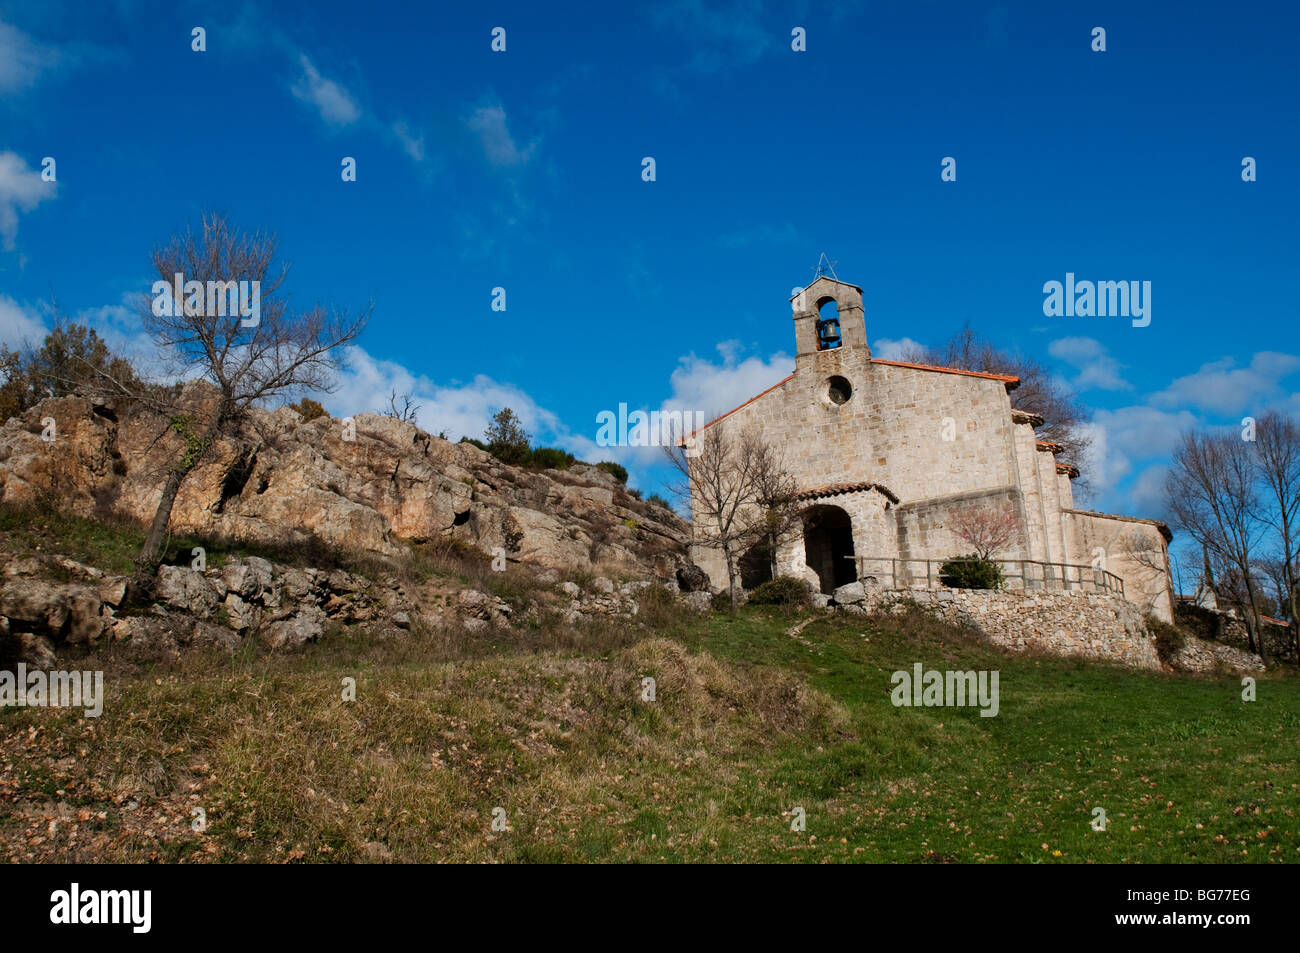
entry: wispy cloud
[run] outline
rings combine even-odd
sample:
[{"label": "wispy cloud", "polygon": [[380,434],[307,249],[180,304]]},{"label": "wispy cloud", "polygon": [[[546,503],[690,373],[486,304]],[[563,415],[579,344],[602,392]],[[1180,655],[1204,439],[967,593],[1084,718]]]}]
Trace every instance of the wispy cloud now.
[{"label": "wispy cloud", "polygon": [[922,344],[909,337],[904,337],[899,339],[881,338],[876,340],[872,346],[872,353],[873,357],[884,360],[902,360],[924,349]]},{"label": "wispy cloud", "polygon": [[794,370],[794,358],[779,352],[766,359],[756,355],[742,358],[741,349],[736,342],[728,341],[717,345],[721,363],[698,357],[693,353],[681,358],[677,367],[670,376],[671,396],[664,401],[662,410],[702,411],[710,419],[727,412],[787,377]]},{"label": "wispy cloud", "polygon": [[30,212],[41,202],[54,197],[57,192],[57,183],[43,181],[39,170],[30,168],[22,157],[11,151],[0,153],[0,241],[5,251],[12,251],[15,246],[20,212]]},{"label": "wispy cloud", "polygon": [[39,345],[47,332],[45,323],[39,314],[34,311],[24,307],[8,296],[0,295],[0,344],[12,349],[20,349],[30,345]]},{"label": "wispy cloud", "polygon": [[34,85],[42,74],[52,70],[62,64],[65,58],[57,48],[40,43],[10,24],[0,21],[0,94],[8,95],[24,91]]},{"label": "wispy cloud", "polygon": [[299,54],[299,64],[302,70],[300,77],[291,85],[290,90],[296,98],[316,109],[321,119],[329,125],[339,127],[350,125],[361,117],[361,111],[355,100],[347,90],[338,83],[325,77],[319,72],[306,54]]},{"label": "wispy cloud", "polygon": [[486,157],[491,164],[498,167],[515,167],[525,165],[532,159],[537,145],[536,141],[521,149],[510,132],[505,109],[499,103],[478,108],[467,121],[467,125],[478,137]]},{"label": "wispy cloud", "polygon": [[652,18],[659,27],[673,30],[690,41],[682,47],[692,52],[685,66],[690,71],[705,74],[713,74],[729,69],[748,66],[787,40],[791,26],[785,26],[782,34],[775,25],[765,22],[763,4],[754,0],[738,0],[724,6],[697,0],[678,0],[672,3],[651,7]]},{"label": "wispy cloud", "polygon": [[425,376],[414,373],[399,362],[376,358],[357,345],[348,350],[346,368],[336,377],[337,389],[321,401],[336,416],[346,416],[364,412],[379,413],[387,408],[391,394],[409,395],[419,407],[416,417],[419,426],[434,434],[445,432],[449,439],[456,440],[463,436],[481,438],[496,411],[510,406],[537,442],[560,446],[580,456],[596,452],[594,442],[570,431],[555,413],[541,406],[519,387],[479,374],[469,382],[439,384]]},{"label": "wispy cloud", "polygon": [[1277,402],[1287,397],[1281,381],[1300,371],[1300,357],[1284,353],[1264,351],[1254,354],[1249,367],[1237,367],[1231,356],[1205,364],[1194,373],[1174,380],[1169,387],[1153,396],[1150,402],[1159,407],[1189,407],[1222,415],[1259,411],[1263,405]]},{"label": "wispy cloud", "polygon": [[415,162],[423,162],[426,156],[424,138],[422,134],[417,134],[412,131],[406,121],[398,120],[391,124],[391,131],[398,140],[404,152]]},{"label": "wispy cloud", "polygon": [[1053,342],[1049,346],[1049,352],[1052,356],[1074,368],[1077,373],[1070,382],[1073,388],[1080,391],[1092,389],[1113,390],[1129,390],[1134,386],[1124,377],[1120,363],[1107,353],[1105,347],[1095,339],[1084,337],[1066,337]]}]

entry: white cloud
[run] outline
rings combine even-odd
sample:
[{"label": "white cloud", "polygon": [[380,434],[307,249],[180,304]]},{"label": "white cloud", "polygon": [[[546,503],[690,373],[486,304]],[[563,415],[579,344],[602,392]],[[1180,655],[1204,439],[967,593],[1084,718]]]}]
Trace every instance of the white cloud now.
[{"label": "white cloud", "polygon": [[0,94],[8,95],[22,91],[33,86],[41,74],[59,65],[63,58],[57,49],[37,42],[26,34],[9,24],[0,21]]},{"label": "white cloud", "polygon": [[319,113],[322,120],[332,126],[346,126],[360,118],[361,112],[353,98],[341,85],[321,75],[306,54],[300,54],[299,61],[304,74],[289,88],[296,98],[314,107]]},{"label": "white cloud", "polygon": [[923,349],[923,345],[907,336],[900,339],[879,338],[872,346],[872,353],[873,357],[883,360],[900,361],[915,352]]},{"label": "white cloud", "polygon": [[340,417],[365,412],[380,413],[388,408],[390,397],[395,391],[399,398],[408,394],[419,408],[415,417],[419,426],[433,434],[445,432],[452,441],[467,436],[481,439],[494,413],[506,406],[512,409],[532,436],[534,443],[558,446],[581,457],[601,452],[590,439],[571,433],[556,414],[538,404],[525,392],[514,385],[496,381],[485,375],[477,375],[472,381],[462,384],[437,384],[426,376],[415,374],[399,363],[374,357],[360,347],[351,347],[347,355],[348,367],[338,375],[336,391],[319,399],[331,413]]},{"label": "white cloud", "polygon": [[13,349],[18,349],[26,345],[39,345],[47,333],[47,329],[41,317],[18,304],[15,300],[7,296],[0,295],[0,344]]},{"label": "white cloud", "polygon": [[682,358],[670,378],[671,396],[663,402],[661,409],[704,413],[709,420],[731,410],[784,379],[793,371],[794,359],[780,352],[765,360],[755,355],[740,361],[739,349],[734,342],[722,342],[717,348],[723,359],[721,365],[699,357],[693,353]]},{"label": "white cloud", "polygon": [[1223,415],[1229,415],[1258,410],[1264,405],[1287,397],[1280,381],[1300,370],[1300,357],[1276,352],[1259,352],[1254,355],[1248,368],[1238,368],[1232,358],[1228,357],[1203,365],[1197,372],[1174,380],[1169,387],[1150,398],[1154,405],[1167,407],[1191,407]]},{"label": "white cloud", "polygon": [[20,212],[28,212],[35,208],[39,203],[56,195],[57,183],[42,181],[40,171],[29,167],[24,159],[12,151],[0,152],[0,241],[6,251],[12,251],[15,246]]},{"label": "white cloud", "polygon": [[520,149],[509,131],[506,113],[503,107],[499,105],[479,107],[467,121],[468,127],[478,135],[488,161],[495,166],[504,167],[524,165],[531,160],[537,143],[532,143],[525,149]]},{"label": "white cloud", "polygon": [[[1132,406],[1115,410],[1099,410],[1086,430],[1092,441],[1087,457],[1079,466],[1087,473],[1091,490],[1101,500],[1112,499],[1116,486],[1133,472],[1137,464],[1168,456],[1175,448],[1183,432],[1198,424],[1196,416],[1188,410],[1169,412],[1147,406]],[[1131,499],[1121,509],[1130,510],[1135,505]]]},{"label": "white cloud", "polygon": [[1051,342],[1048,353],[1072,367],[1079,373],[1070,383],[1075,390],[1099,389],[1106,390],[1131,390],[1133,385],[1124,378],[1121,365],[1112,357],[1108,355],[1104,346],[1094,339],[1086,337],[1068,337]]}]

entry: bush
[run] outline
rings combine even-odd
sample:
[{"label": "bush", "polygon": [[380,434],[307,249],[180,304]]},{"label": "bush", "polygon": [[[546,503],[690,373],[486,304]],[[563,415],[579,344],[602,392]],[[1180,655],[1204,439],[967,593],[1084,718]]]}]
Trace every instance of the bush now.
[{"label": "bush", "polygon": [[564,470],[574,463],[575,459],[573,455],[557,448],[539,447],[532,450],[529,465],[534,468]]},{"label": "bush", "polygon": [[289,407],[297,412],[304,418],[304,422],[309,422],[317,418],[330,416],[320,403],[309,398],[304,397],[298,404],[290,404]]},{"label": "bush", "polygon": [[524,466],[532,456],[530,436],[510,407],[506,407],[496,413],[486,431],[484,439],[487,443],[489,452],[506,463]]},{"label": "bush", "polygon": [[457,442],[471,445],[486,452],[490,452],[488,445],[484,442],[475,438],[464,436]]},{"label": "bush", "polygon": [[1145,624],[1149,632],[1154,636],[1157,653],[1161,660],[1168,662],[1175,652],[1186,644],[1186,634],[1178,627],[1165,622],[1151,615],[1146,615]]},{"label": "bush", "polygon": [[1002,588],[1004,580],[1003,574],[996,562],[973,555],[950,558],[940,566],[940,582],[949,588],[989,590]]},{"label": "bush", "polygon": [[671,507],[667,500],[657,494],[653,494],[646,499],[647,503],[659,506],[666,510],[671,511]]},{"label": "bush", "polygon": [[807,581],[793,577],[783,576],[759,584],[749,593],[748,604],[806,606],[811,603],[811,589]]},{"label": "bush", "polygon": [[609,461],[596,463],[597,468],[605,471],[613,476],[621,483],[625,484],[628,478],[628,472],[624,467],[616,463]]}]

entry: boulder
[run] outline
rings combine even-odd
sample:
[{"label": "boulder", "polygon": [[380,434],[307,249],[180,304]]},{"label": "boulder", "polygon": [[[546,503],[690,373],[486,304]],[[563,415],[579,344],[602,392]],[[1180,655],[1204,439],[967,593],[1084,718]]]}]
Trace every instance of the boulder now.
[{"label": "boulder", "polygon": [[204,575],[196,570],[186,567],[163,565],[158,570],[155,594],[160,600],[173,607],[203,617],[207,616],[218,602],[217,594]]},{"label": "boulder", "polygon": [[28,628],[45,633],[60,635],[68,618],[68,608],[65,598],[67,586],[24,576],[19,576],[9,580],[0,591],[0,614],[9,619],[26,623]]},{"label": "boulder", "polygon": [[856,581],[839,587],[833,593],[834,602],[838,605],[846,605],[863,602],[866,598],[865,588],[861,582]]},{"label": "boulder", "polygon": [[298,649],[307,643],[316,641],[322,634],[327,620],[324,612],[315,606],[309,606],[301,609],[287,619],[276,622],[262,628],[258,634],[259,640],[269,649],[276,651]]},{"label": "boulder", "polygon": [[712,596],[708,591],[693,591],[686,594],[683,598],[683,602],[690,608],[696,611],[704,612],[711,610]]},{"label": "boulder", "polygon": [[710,579],[706,572],[695,564],[688,563],[676,569],[676,577],[678,586],[682,592],[692,593],[697,592],[707,592],[710,588]]},{"label": "boulder", "polygon": [[234,592],[229,592],[223,603],[230,626],[236,632],[243,633],[256,628],[260,619],[260,612],[255,606],[245,601],[241,596]]}]

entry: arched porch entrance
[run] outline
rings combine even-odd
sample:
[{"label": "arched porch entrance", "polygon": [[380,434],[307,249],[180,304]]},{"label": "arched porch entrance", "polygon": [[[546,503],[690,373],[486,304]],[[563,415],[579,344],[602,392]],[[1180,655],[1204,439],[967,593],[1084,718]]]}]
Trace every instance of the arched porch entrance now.
[{"label": "arched porch entrance", "polygon": [[806,565],[816,573],[820,582],[820,592],[831,595],[836,588],[857,580],[856,562],[851,557],[855,555],[851,519],[847,512],[837,506],[817,505],[806,510],[803,517],[805,557]]}]

